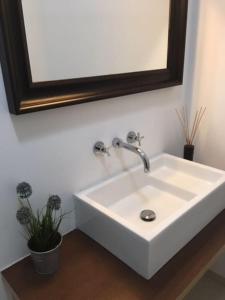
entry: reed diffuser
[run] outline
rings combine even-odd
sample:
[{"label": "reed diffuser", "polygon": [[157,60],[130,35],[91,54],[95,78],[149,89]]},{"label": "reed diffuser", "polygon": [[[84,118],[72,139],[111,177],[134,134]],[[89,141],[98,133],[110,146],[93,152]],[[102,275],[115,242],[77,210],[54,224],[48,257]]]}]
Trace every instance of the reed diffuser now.
[{"label": "reed diffuser", "polygon": [[184,159],[190,160],[193,161],[194,151],[194,142],[201,123],[203,117],[206,111],[206,107],[202,107],[198,110],[196,111],[192,125],[189,120],[187,110],[184,106],[181,110],[176,110],[177,115],[182,127],[184,134],[186,142],[186,145],[184,145],[184,156],[183,154]]}]

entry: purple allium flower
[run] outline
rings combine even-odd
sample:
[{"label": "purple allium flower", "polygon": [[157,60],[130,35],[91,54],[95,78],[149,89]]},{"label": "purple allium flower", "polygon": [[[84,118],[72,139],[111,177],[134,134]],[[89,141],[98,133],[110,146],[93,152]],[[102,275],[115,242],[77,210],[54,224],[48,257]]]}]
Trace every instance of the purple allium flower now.
[{"label": "purple allium flower", "polygon": [[21,225],[25,225],[29,223],[30,222],[31,214],[30,209],[27,207],[21,207],[17,212],[16,217],[18,221]]},{"label": "purple allium flower", "polygon": [[61,198],[57,195],[53,195],[51,196],[50,196],[48,200],[47,207],[53,210],[59,210],[61,206]]},{"label": "purple allium flower", "polygon": [[18,183],[17,190],[17,194],[20,198],[25,199],[23,198],[28,198],[30,197],[32,193],[32,189],[30,185],[31,184],[25,183],[27,182],[23,182],[19,184]]}]

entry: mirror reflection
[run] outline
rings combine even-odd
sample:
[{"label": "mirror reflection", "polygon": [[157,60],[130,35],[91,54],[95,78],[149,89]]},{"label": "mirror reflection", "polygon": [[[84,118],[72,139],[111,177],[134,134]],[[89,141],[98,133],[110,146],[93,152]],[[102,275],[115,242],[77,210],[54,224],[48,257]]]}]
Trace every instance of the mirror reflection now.
[{"label": "mirror reflection", "polygon": [[75,0],[23,0],[22,4],[28,51],[33,82],[53,81],[59,80],[135,72],[162,69],[167,68],[167,58],[170,4],[170,0]]}]

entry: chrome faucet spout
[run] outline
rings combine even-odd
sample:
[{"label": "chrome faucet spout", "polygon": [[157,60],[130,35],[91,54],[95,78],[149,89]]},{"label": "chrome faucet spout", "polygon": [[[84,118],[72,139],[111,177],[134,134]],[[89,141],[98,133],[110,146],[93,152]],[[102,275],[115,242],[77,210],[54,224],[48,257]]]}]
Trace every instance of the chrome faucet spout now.
[{"label": "chrome faucet spout", "polygon": [[138,155],[141,159],[143,163],[144,167],[144,172],[146,173],[150,172],[150,163],[148,158],[146,154],[140,147],[134,146],[130,144],[124,142],[120,139],[118,138],[114,138],[113,141],[113,147],[118,148],[123,148],[128,150]]},{"label": "chrome faucet spout", "polygon": [[136,147],[137,149],[137,151],[140,157],[141,158],[144,165],[144,172],[146,173],[150,172],[150,163],[148,158],[144,151],[142,149],[138,147]]}]

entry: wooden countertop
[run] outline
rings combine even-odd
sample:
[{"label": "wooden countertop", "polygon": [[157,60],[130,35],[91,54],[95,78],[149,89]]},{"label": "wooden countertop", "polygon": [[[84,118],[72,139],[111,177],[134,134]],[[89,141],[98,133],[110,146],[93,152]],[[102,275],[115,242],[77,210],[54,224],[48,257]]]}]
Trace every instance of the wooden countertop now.
[{"label": "wooden countertop", "polygon": [[16,264],[3,272],[3,276],[20,300],[157,300],[167,300],[182,299],[186,293],[203,275],[214,261],[217,256],[225,250],[225,210],[219,215],[188,244],[161,269],[152,279],[148,281],[139,276],[132,270],[102,247],[81,232],[76,230],[65,237],[61,251],[61,267],[56,275],[49,277],[42,277],[36,274],[33,270],[31,262],[29,257]]}]

